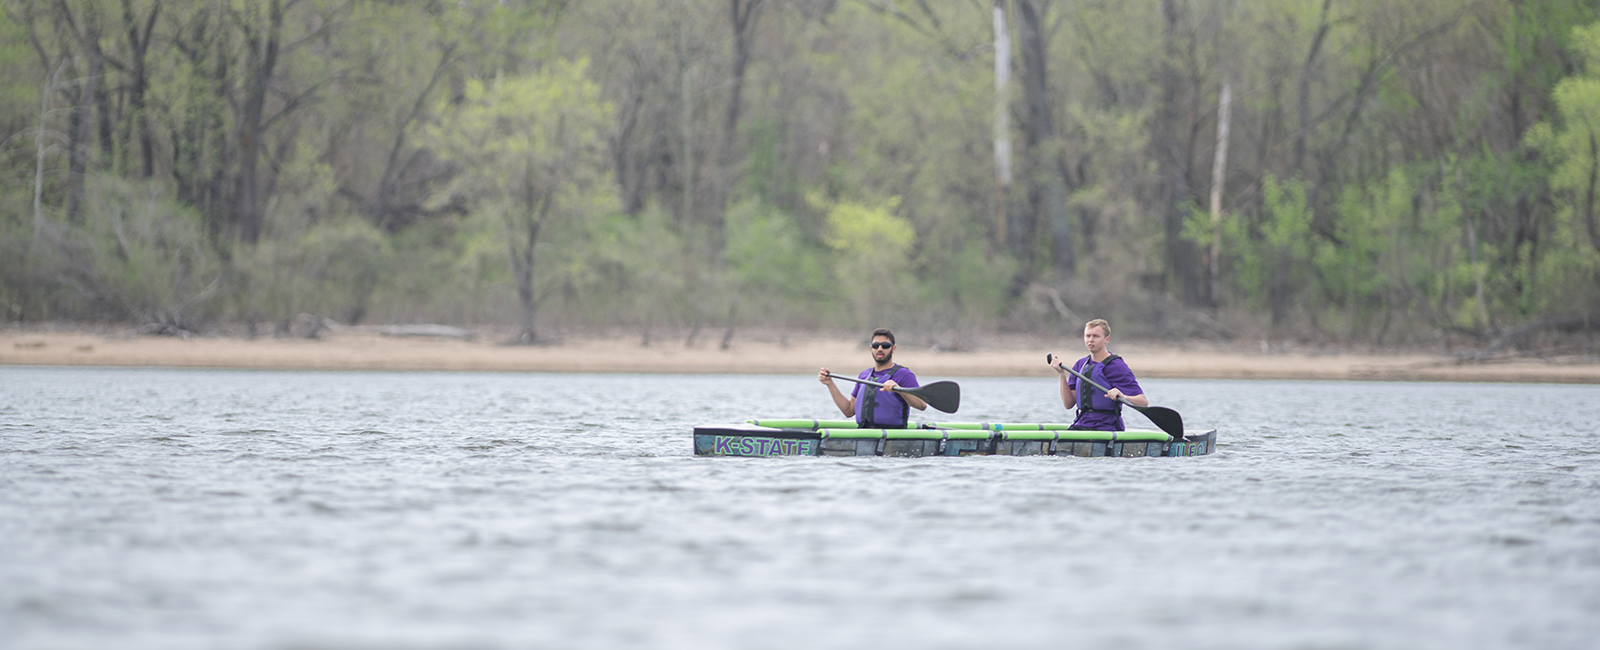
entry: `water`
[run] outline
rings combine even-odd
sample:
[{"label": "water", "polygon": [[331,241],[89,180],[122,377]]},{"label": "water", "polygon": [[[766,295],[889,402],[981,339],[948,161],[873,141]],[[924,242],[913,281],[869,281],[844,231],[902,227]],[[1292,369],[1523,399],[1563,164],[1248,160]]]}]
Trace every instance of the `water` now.
[{"label": "water", "polygon": [[[1190,428],[1220,429],[1217,454],[1199,458],[705,458],[691,456],[691,426],[770,417],[828,416],[831,403],[813,377],[254,372],[0,367],[0,648],[706,648],[1593,648],[1600,629],[1600,386],[1145,380],[1156,403],[1182,411]],[[1062,417],[1053,377],[963,380],[963,412],[927,420],[1059,421]]]}]

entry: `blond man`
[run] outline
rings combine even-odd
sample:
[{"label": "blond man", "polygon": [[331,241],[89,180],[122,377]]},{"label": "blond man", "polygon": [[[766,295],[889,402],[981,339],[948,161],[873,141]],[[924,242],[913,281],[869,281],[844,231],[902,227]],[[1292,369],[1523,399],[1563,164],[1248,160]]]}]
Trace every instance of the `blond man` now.
[{"label": "blond man", "polygon": [[1084,328],[1083,340],[1089,354],[1073,364],[1072,368],[1102,386],[1111,387],[1108,392],[1102,393],[1093,386],[1067,371],[1064,358],[1052,354],[1052,367],[1057,370],[1060,382],[1060,394],[1065,408],[1076,411],[1076,418],[1071,428],[1085,430],[1124,431],[1125,427],[1121,416],[1122,404],[1119,398],[1139,407],[1147,407],[1149,403],[1131,370],[1120,356],[1112,353],[1107,349],[1111,336],[1110,324],[1101,318],[1087,322]]}]

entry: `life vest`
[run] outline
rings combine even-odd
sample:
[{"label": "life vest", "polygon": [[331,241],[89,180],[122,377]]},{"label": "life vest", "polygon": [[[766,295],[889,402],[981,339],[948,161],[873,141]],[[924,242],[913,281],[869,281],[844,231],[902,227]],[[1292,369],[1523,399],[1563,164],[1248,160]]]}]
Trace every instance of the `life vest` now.
[{"label": "life vest", "polygon": [[[1097,413],[1113,415],[1120,420],[1122,412],[1122,402],[1104,396],[1104,392],[1098,390],[1087,382],[1077,378],[1077,396],[1076,400],[1077,418],[1081,419],[1085,413]],[[1092,360],[1092,356],[1085,356],[1080,372],[1102,386],[1110,387],[1110,383],[1104,372],[1105,366],[1114,360],[1121,359],[1120,355],[1111,354],[1104,361],[1097,363]]]},{"label": "life vest", "polygon": [[[876,420],[877,399],[879,391],[878,387],[862,384],[861,389],[861,397],[857,405],[857,420],[861,428],[904,428],[908,422],[909,412],[909,404],[902,398],[895,396],[901,403],[900,408],[900,418],[898,423],[879,424]],[[897,371],[904,366],[897,364],[886,370],[880,379],[877,370],[869,369],[865,378],[874,382],[882,383],[892,378]]]}]

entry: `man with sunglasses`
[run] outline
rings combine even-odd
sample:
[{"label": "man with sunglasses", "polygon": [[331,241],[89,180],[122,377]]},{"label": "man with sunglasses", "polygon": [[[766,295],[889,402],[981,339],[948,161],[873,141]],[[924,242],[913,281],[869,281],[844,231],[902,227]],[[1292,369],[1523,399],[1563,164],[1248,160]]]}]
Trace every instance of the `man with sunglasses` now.
[{"label": "man with sunglasses", "polygon": [[896,346],[894,336],[890,330],[881,328],[873,331],[870,349],[874,364],[873,368],[861,372],[858,378],[884,384],[883,389],[857,383],[850,396],[846,397],[836,385],[827,368],[820,369],[819,380],[829,388],[832,399],[844,415],[853,416],[861,428],[903,428],[907,426],[910,406],[923,411],[928,406],[921,398],[893,391],[893,387],[914,388],[919,386],[915,375],[908,369],[893,362],[893,354]]}]

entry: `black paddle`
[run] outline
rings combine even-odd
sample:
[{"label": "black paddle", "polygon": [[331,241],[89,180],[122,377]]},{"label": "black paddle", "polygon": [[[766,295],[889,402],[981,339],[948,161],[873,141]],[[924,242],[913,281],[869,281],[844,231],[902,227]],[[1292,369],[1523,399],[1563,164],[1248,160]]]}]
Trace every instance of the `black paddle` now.
[{"label": "black paddle", "polygon": [[[1168,433],[1175,440],[1182,440],[1184,435],[1181,415],[1170,409],[1162,407],[1140,407],[1119,396],[1118,401],[1139,411],[1164,432]],[[1105,393],[1110,390],[1063,363],[1061,368]],[[1055,367],[1052,354],[1047,353],[1047,364]]]},{"label": "black paddle", "polygon": [[[923,386],[909,388],[897,386],[891,390],[920,398],[930,406],[942,412],[953,413],[958,409],[960,400],[960,389],[958,384],[948,381],[940,381]],[[834,374],[830,372],[828,376],[835,379],[839,379],[882,388],[885,384],[876,382]]]}]

